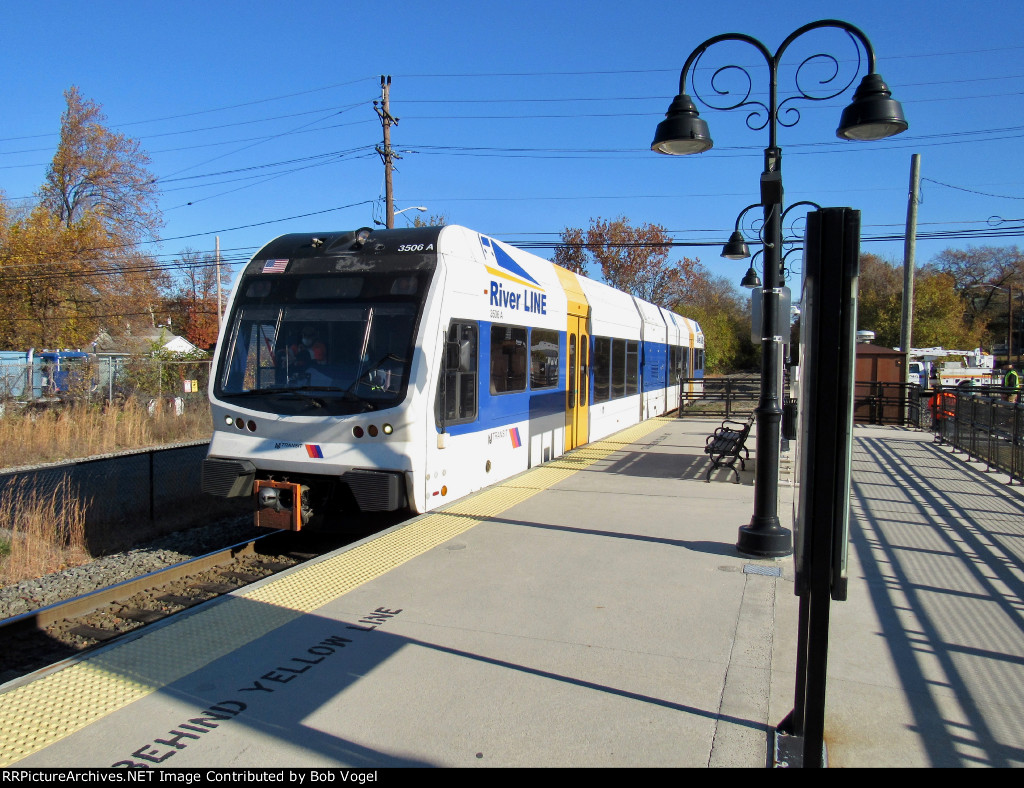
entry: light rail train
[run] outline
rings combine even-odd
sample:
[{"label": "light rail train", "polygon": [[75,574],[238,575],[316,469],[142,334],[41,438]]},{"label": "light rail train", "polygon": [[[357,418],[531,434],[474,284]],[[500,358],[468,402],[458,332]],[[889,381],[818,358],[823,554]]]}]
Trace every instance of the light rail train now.
[{"label": "light rail train", "polygon": [[209,383],[215,430],[203,468],[203,491],[223,497],[253,496],[258,526],[295,529],[331,523],[339,513],[408,510],[423,513],[639,422],[675,409],[703,375],[704,337],[697,323],[463,227],[451,226],[283,235],[259,250],[236,280]]}]

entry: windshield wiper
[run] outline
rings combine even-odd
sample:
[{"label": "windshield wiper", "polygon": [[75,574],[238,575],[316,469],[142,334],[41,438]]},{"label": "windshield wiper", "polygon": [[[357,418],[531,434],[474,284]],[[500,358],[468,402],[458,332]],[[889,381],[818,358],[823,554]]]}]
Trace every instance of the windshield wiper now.
[{"label": "windshield wiper", "polygon": [[241,392],[223,393],[222,396],[229,397],[247,397],[273,395],[271,396],[290,395],[296,398],[302,399],[313,404],[317,407],[323,407],[325,403],[322,399],[304,394],[302,390],[315,391],[343,391],[343,389],[328,387],[277,387],[273,388],[267,388],[253,389]]},{"label": "windshield wiper", "polygon": [[276,394],[288,390],[283,388],[262,388],[258,389],[251,389],[243,391],[232,392],[222,391],[220,396],[227,397],[244,397],[260,395]]},{"label": "windshield wiper", "polygon": [[304,392],[332,392],[341,394],[341,399],[347,402],[360,404],[363,411],[376,410],[378,406],[376,402],[370,399],[360,396],[349,389],[332,386],[301,386],[297,387],[263,388],[231,393],[223,392],[221,396],[228,397],[276,396],[289,395],[295,398],[304,400],[319,408],[327,405],[324,399],[310,395]]}]

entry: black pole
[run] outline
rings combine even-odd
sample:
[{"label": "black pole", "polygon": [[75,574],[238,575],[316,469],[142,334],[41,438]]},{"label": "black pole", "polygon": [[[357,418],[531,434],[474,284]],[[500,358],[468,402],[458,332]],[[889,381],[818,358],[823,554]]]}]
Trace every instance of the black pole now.
[{"label": "black pole", "polygon": [[[781,170],[781,150],[773,144],[765,150],[765,167],[761,177],[761,194],[764,213],[764,268],[762,298],[762,363],[759,404],[755,412],[757,428],[756,442],[757,472],[755,477],[754,510],[750,523],[740,527],[736,549],[743,553],[760,557],[783,557],[792,553],[792,533],[780,524],[778,512],[779,469],[782,413],[780,391],[781,358],[785,337],[779,335],[782,276],[782,215],[783,193]],[[773,112],[770,135],[774,144],[775,129]]]}]

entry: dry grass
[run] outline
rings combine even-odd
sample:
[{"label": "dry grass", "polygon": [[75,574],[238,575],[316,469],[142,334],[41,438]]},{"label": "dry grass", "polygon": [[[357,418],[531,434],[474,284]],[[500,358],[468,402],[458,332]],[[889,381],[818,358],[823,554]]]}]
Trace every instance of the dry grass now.
[{"label": "dry grass", "polygon": [[[70,404],[44,410],[14,410],[8,406],[0,420],[0,468],[9,468],[164,445],[177,442],[210,438],[212,426],[208,404],[191,403],[184,413],[176,416],[173,406],[156,403],[153,408],[132,399],[116,406],[104,407],[87,404]],[[85,541],[85,515],[90,504],[66,481],[50,494],[39,493],[22,480],[5,487],[0,497],[0,584],[4,585],[39,576],[90,560]]]},{"label": "dry grass", "polygon": [[90,560],[84,537],[85,514],[89,501],[83,501],[66,479],[49,495],[38,493],[22,480],[4,490],[0,498],[0,541],[5,546],[0,552],[0,583],[8,584],[54,572]]},{"label": "dry grass", "polygon": [[158,403],[151,413],[146,405],[132,399],[119,406],[105,407],[77,404],[41,411],[6,412],[0,420],[0,466],[6,468],[84,457],[130,449],[144,448],[176,442],[209,438],[212,433],[212,424],[208,407],[186,409],[182,415],[175,415],[172,407]]}]

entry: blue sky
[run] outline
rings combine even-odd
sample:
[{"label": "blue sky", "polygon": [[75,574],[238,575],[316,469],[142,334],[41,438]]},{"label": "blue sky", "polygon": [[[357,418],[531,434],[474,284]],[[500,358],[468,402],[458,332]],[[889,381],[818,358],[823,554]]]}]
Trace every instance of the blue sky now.
[{"label": "blue sky", "polygon": [[[740,210],[756,200],[767,132],[747,129],[744,111],[699,110],[710,126],[716,147],[697,157],[665,157],[649,151],[654,131],[678,88],[679,72],[689,52],[709,37],[731,31],[754,36],[774,52],[789,34],[810,21],[834,17],[861,27],[875,47],[878,70],[903,105],[911,129],[888,141],[862,143],[837,140],[834,130],[854,88],[830,101],[801,103],[800,123],[779,130],[787,205],[802,200],[862,210],[862,250],[901,262],[912,153],[921,154],[918,264],[947,248],[1017,245],[1024,230],[1024,133],[1024,4],[902,0],[774,3],[534,2],[395,1],[381,4],[298,0],[291,2],[77,2],[5,3],[0,67],[7,78],[0,94],[0,187],[10,199],[31,198],[53,153],[67,87],[102,105],[110,126],[141,141],[163,190],[164,241],[151,249],[167,261],[186,247],[211,251],[218,235],[225,259],[245,259],[266,241],[285,232],[351,229],[383,220],[384,168],[375,150],[383,133],[372,103],[380,97],[380,74],[391,74],[392,145],[401,155],[394,178],[396,208],[415,206],[514,244],[553,241],[565,226],[586,226],[592,216],[662,224],[682,243],[724,243]],[[808,54],[829,53],[847,70],[856,68],[856,50],[840,33],[802,36],[781,61],[780,99],[793,94],[792,73]],[[754,49],[724,45],[708,51],[701,66],[748,65],[756,93],[767,93],[768,73]],[[677,251],[738,282],[747,264],[721,260],[718,245],[681,247]],[[969,237],[974,232],[1009,231],[1008,237]]]}]

